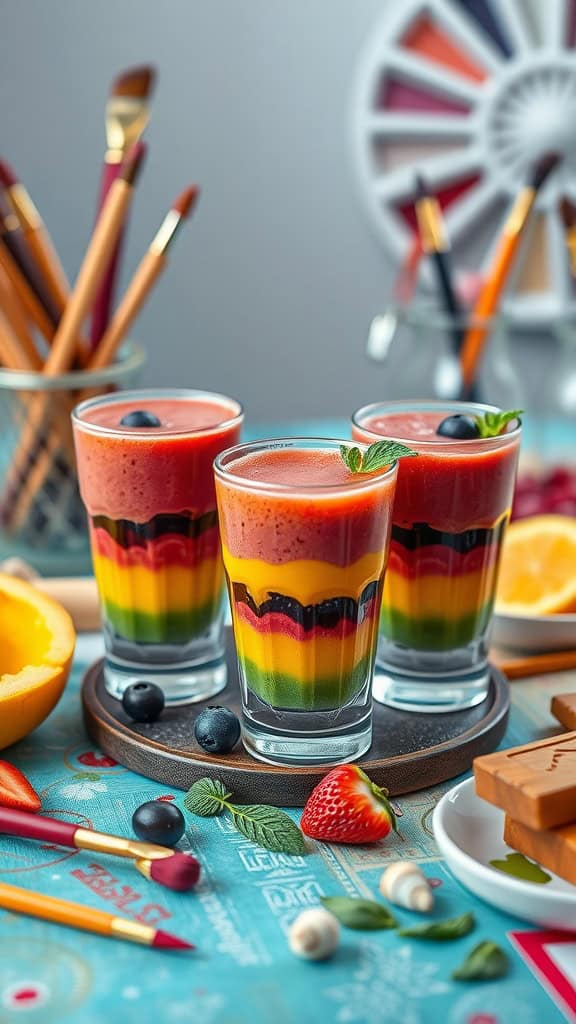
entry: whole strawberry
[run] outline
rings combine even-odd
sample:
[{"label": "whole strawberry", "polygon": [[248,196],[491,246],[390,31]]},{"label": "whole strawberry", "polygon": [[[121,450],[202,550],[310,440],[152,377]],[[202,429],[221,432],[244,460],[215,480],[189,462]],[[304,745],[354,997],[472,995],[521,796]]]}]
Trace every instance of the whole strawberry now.
[{"label": "whole strawberry", "polygon": [[388,791],[374,784],[358,766],[350,764],[338,766],[330,771],[314,789],[305,805],[301,821],[301,829],[308,836],[315,839],[331,842],[357,844],[376,841],[385,837],[392,830],[397,831],[395,814],[388,799]]}]

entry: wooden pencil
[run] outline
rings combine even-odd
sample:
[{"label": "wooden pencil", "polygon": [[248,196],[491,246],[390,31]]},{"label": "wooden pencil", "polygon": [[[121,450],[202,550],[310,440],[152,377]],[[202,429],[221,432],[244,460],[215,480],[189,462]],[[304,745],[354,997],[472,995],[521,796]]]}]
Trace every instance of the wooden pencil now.
[{"label": "wooden pencil", "polygon": [[87,906],[0,882],[0,907],[13,913],[26,915],[74,928],[155,948],[189,950],[195,948],[191,944],[171,934],[133,920],[127,919]]}]

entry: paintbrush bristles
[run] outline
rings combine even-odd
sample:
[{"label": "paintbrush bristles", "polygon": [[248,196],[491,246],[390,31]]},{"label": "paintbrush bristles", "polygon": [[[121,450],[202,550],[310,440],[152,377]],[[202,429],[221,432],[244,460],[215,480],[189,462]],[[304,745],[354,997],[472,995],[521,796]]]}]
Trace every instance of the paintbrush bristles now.
[{"label": "paintbrush bristles", "polygon": [[4,161],[0,160],[0,182],[7,190],[17,184],[17,180],[9,164]]},{"label": "paintbrush bristles", "polygon": [[145,858],[139,858],[134,861],[136,869],[147,878],[174,891],[186,892],[193,888],[199,880],[201,868],[199,862],[192,855],[176,852],[166,858],[149,860]]},{"label": "paintbrush bristles", "polygon": [[192,185],[182,191],[172,206],[173,210],[180,214],[183,218],[187,217],[197,202],[199,195],[199,186]]},{"label": "paintbrush bristles", "polygon": [[533,188],[536,192],[540,190],[549,176],[556,168],[562,159],[561,155],[557,153],[548,153],[538,160],[532,170],[528,180],[529,187]]},{"label": "paintbrush bristles", "polygon": [[560,215],[565,229],[568,231],[576,227],[576,204],[571,201],[568,197],[564,196],[561,200],[559,206]]},{"label": "paintbrush bristles", "polygon": [[143,99],[148,97],[154,88],[156,73],[155,68],[151,65],[143,65],[128,69],[117,76],[112,83],[111,94],[117,96]]}]

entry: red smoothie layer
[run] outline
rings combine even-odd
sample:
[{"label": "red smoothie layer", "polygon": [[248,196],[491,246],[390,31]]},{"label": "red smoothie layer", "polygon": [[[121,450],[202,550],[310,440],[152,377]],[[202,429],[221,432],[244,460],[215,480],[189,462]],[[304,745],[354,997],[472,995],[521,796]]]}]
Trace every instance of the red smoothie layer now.
[{"label": "red smoothie layer", "polygon": [[436,429],[441,421],[452,413],[448,408],[444,411],[400,412],[375,416],[365,422],[362,428],[353,424],[353,438],[370,444],[380,436],[403,441],[419,452],[418,458],[400,460],[394,508],[394,524],[408,528],[415,523],[425,523],[436,530],[452,534],[473,528],[489,528],[510,508],[519,446],[519,437],[459,441],[437,434]]},{"label": "red smoothie layer", "polygon": [[[75,429],[75,441],[82,498],[90,515],[104,515],[112,519],[123,519],[143,524],[159,513],[189,513],[194,519],[216,506],[212,466],[214,458],[225,448],[238,442],[241,422],[228,423],[240,413],[236,403],[202,398],[145,398],[133,400],[121,399],[86,409]],[[120,425],[120,421],[127,413],[143,409],[155,415],[161,422],[160,427],[132,428]]]},{"label": "red smoothie layer", "polygon": [[[280,448],[246,455],[227,467],[227,472],[238,479],[238,489],[229,487],[220,479],[217,486],[227,493],[221,502],[220,525],[223,543],[232,555],[278,564],[299,560],[322,561],[342,567],[351,564],[368,553],[382,552],[386,547],[389,515],[385,514],[393,499],[394,475],[374,486],[375,474],[358,477],[349,471],[337,451],[318,451],[303,449]],[[274,486],[297,488],[285,493],[273,490]],[[260,489],[250,489],[250,483],[257,483]],[[241,478],[248,482],[242,489]]]}]

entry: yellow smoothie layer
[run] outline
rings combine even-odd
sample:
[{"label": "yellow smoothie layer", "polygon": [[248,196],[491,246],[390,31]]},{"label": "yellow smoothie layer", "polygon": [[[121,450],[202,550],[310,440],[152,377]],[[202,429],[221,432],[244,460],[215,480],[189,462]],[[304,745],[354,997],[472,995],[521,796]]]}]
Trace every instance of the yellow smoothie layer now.
[{"label": "yellow smoothie layer", "polygon": [[208,559],[193,567],[168,566],[155,571],[140,565],[129,567],[120,566],[114,561],[103,556],[93,555],[94,570],[101,599],[104,604],[110,602],[117,606],[149,614],[183,610],[208,605],[221,590],[223,581],[223,570],[219,557]]},{"label": "yellow smoothie layer", "polygon": [[388,569],[384,582],[383,605],[402,615],[412,617],[449,618],[459,618],[474,613],[492,597],[496,580],[497,564],[493,564],[487,571],[481,571],[449,577],[445,575],[425,575],[412,579]]},{"label": "yellow smoothie layer", "polygon": [[319,679],[332,679],[336,677],[349,675],[361,660],[371,655],[375,643],[378,624],[377,616],[366,619],[361,625],[346,636],[322,637],[312,636],[304,640],[299,639],[277,632],[270,633],[260,632],[233,613],[235,642],[240,659],[252,663],[262,673],[273,675],[288,675],[297,679],[305,686]]},{"label": "yellow smoothie layer", "polygon": [[357,599],[367,585],[381,576],[383,567],[383,552],[367,554],[346,567],[338,567],[322,561],[310,560],[296,560],[281,564],[273,564],[260,560],[234,557],[227,548],[223,547],[224,564],[231,582],[244,584],[255,602],[259,604],[266,600],[271,591],[295,598],[302,604],[314,604],[340,596],[347,596]]}]

